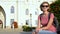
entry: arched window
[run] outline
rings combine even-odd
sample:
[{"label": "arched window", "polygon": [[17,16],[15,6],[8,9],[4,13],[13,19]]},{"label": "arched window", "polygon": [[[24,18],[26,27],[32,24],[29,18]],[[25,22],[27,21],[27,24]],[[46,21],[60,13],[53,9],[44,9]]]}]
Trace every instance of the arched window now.
[{"label": "arched window", "polygon": [[14,13],[14,6],[11,6],[11,13]]},{"label": "arched window", "polygon": [[38,15],[38,9],[36,9],[35,14],[36,15]]},{"label": "arched window", "polygon": [[26,9],[26,15],[30,14],[29,13],[29,9]]},{"label": "arched window", "polygon": [[26,20],[26,25],[30,24],[29,23],[29,20]]},{"label": "arched window", "polygon": [[35,13],[36,16],[38,14],[36,10]]}]

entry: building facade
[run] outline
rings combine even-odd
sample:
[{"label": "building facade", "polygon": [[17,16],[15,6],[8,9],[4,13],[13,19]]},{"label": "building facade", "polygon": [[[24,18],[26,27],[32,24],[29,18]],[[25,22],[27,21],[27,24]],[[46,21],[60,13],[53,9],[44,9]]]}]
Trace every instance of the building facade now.
[{"label": "building facade", "polygon": [[0,0],[0,19],[2,23],[2,27],[5,28],[6,28],[10,27],[11,29],[12,24],[14,21],[18,23],[18,28],[21,26],[26,25],[26,22],[29,26],[36,27],[37,25],[38,20],[37,22],[38,15],[42,13],[42,12],[39,7],[42,2],[46,1],[50,3],[54,2],[56,0]]}]

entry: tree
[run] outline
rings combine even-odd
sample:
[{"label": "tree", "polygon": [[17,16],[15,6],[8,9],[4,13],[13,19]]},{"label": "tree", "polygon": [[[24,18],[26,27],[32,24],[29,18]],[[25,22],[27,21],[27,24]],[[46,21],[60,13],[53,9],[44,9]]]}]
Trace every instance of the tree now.
[{"label": "tree", "polygon": [[57,18],[60,25],[60,0],[55,1],[54,3],[50,4],[51,11],[51,13],[52,11]]}]

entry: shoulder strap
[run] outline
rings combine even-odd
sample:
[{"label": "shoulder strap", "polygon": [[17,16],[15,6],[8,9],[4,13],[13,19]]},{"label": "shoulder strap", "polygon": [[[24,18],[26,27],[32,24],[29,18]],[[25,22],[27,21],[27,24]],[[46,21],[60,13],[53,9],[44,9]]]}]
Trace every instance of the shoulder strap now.
[{"label": "shoulder strap", "polygon": [[51,13],[49,11],[48,18],[48,22],[50,19],[50,17]]},{"label": "shoulder strap", "polygon": [[40,21],[41,19],[41,18],[43,14],[44,13],[40,14]]},{"label": "shoulder strap", "polygon": [[[53,20],[53,24],[56,28],[56,24],[58,24],[54,22],[56,22],[55,16]],[[50,18],[51,13],[49,13],[48,18],[48,23]]]}]

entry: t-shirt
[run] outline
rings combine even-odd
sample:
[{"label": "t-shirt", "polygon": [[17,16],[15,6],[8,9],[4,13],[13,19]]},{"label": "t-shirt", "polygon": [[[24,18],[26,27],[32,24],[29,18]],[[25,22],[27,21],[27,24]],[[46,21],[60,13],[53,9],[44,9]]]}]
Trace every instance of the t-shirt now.
[{"label": "t-shirt", "polygon": [[[50,17],[46,16],[43,16],[42,14],[41,19],[41,24],[43,25],[48,24],[48,18]],[[47,30],[54,32],[56,32],[56,27],[55,29],[54,25],[50,25],[52,26]],[[51,13],[50,18],[54,19],[54,15],[55,14]],[[38,21],[40,18],[40,16],[38,16]]]}]

